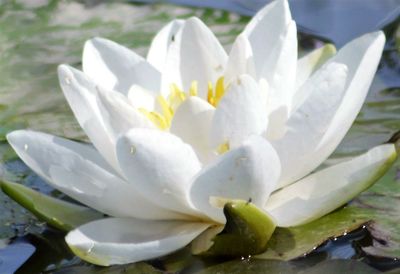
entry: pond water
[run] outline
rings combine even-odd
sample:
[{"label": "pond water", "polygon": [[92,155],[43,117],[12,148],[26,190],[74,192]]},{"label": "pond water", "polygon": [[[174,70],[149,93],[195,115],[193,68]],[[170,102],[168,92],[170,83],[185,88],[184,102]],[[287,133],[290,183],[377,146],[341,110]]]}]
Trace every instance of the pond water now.
[{"label": "pond water", "polygon": [[[58,64],[65,63],[80,68],[80,55],[85,40],[95,36],[105,37],[134,49],[144,55],[151,40],[159,28],[174,18],[199,17],[209,25],[223,44],[228,49],[236,36],[243,28],[249,18],[225,11],[160,4],[152,5],[135,5],[120,1],[113,2],[92,0],[80,1],[45,0],[5,0],[0,2],[0,143],[1,177],[6,179],[19,182],[52,196],[67,198],[49,187],[35,175],[18,159],[5,141],[5,134],[13,129],[28,128],[85,141],[85,136],[75,120],[58,85],[56,70]],[[150,263],[106,269],[88,266],[70,253],[63,241],[63,234],[38,221],[29,213],[0,192],[0,269],[0,273],[11,273],[18,268],[17,273],[123,273],[156,273],[160,270],[183,273],[192,273],[205,269],[211,273],[243,273],[244,268],[248,273],[256,273],[268,268],[273,272],[295,273],[305,271],[306,267],[316,267],[306,271],[321,271],[325,269],[338,273],[340,268],[345,269],[352,267],[361,273],[379,273],[400,266],[396,258],[400,257],[400,227],[394,227],[391,250],[385,250],[385,256],[374,256],[363,249],[377,240],[376,233],[387,230],[361,228],[341,238],[329,241],[316,249],[313,253],[289,263],[281,263],[274,261],[261,261],[251,258],[243,258],[230,265],[224,264],[218,268],[207,268],[223,261],[214,259],[202,259],[190,256],[187,250]],[[382,60],[367,100],[355,124],[335,153],[336,157],[352,155],[388,140],[400,127],[400,18],[385,27],[387,42]],[[314,36],[309,33],[300,33],[299,38],[301,54],[321,45],[325,39]],[[400,223],[400,204],[395,198],[400,198],[400,187],[390,188],[395,206],[399,208],[389,214],[392,221]],[[372,205],[366,194],[354,203]],[[379,223],[385,228],[392,224],[388,221]],[[396,166],[396,180],[400,185],[399,173]],[[329,261],[336,263],[334,269]],[[385,189],[376,189],[381,194]]]}]

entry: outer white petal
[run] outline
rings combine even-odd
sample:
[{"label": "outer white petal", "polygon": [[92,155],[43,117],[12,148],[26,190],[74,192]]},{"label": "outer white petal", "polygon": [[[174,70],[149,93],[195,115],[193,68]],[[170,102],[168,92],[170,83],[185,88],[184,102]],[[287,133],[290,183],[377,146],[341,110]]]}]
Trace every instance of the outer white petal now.
[{"label": "outer white petal", "polygon": [[66,98],[77,120],[94,145],[104,158],[117,170],[119,170],[118,164],[116,158],[113,139],[112,136],[104,124],[102,116],[97,103],[97,86],[80,71],[65,65],[60,65],[58,69],[58,75],[60,84]]},{"label": "outer white petal", "polygon": [[[352,124],[362,105],[378,65],[385,41],[382,31],[365,35],[351,42],[341,49],[336,56],[332,58],[305,83],[302,88],[308,96],[304,96],[304,101],[288,120],[288,131],[282,139],[273,143],[282,161],[282,176],[279,186],[284,186],[305,176],[319,165],[333,152]],[[347,67],[347,77],[341,71],[340,66]],[[329,70],[339,68],[336,72]]]},{"label": "outer white petal", "polygon": [[[336,49],[334,45],[330,44],[325,45],[312,51],[298,60],[297,64],[296,85],[296,91],[316,70],[320,68],[323,63],[330,58],[336,53]],[[294,98],[294,104],[296,101]]]},{"label": "outer white petal", "polygon": [[161,74],[154,67],[143,58],[132,51],[116,43],[106,39],[100,38],[94,38],[86,42],[84,49],[82,61],[83,71],[99,85],[109,90],[115,90],[125,94],[129,91],[130,87],[134,84],[140,85],[151,91],[158,92],[160,87]]},{"label": "outer white petal", "polygon": [[180,249],[188,244],[209,226],[208,224],[177,221],[149,221],[137,219],[109,218],[88,223],[70,232],[66,237],[66,241],[72,251],[83,259],[94,264],[106,266],[117,264],[126,264],[159,257]]},{"label": "outer white petal", "polygon": [[175,19],[162,28],[157,34],[154,38],[150,46],[149,51],[147,57],[148,62],[154,66],[159,72],[164,70],[168,52],[170,44],[174,42],[177,33],[183,26],[185,22],[184,20]]},{"label": "outer white petal", "polygon": [[157,219],[184,218],[186,217],[165,209],[154,204],[141,196],[133,187],[111,172],[110,168],[94,148],[90,146],[42,133],[38,132],[26,131],[15,131],[7,135],[7,139],[22,160],[39,175],[46,180],[49,184],[80,202],[109,215],[124,217],[134,217],[148,219]]},{"label": "outer white petal", "polygon": [[113,142],[116,143],[116,139],[122,134],[128,131],[129,129],[138,127],[141,128],[154,128],[154,124],[146,117],[135,108],[129,104],[127,98],[123,94],[113,91],[107,91],[100,87],[97,89],[98,93],[97,99],[99,107],[104,123],[110,134],[113,138]]},{"label": "outer white petal", "polygon": [[230,52],[228,62],[224,73],[225,79],[225,85],[228,85],[234,80],[238,77],[243,74],[247,74],[253,76],[255,79],[256,75],[255,68],[252,49],[250,43],[245,35],[241,34],[237,38],[234,43]]},{"label": "outer white petal", "polygon": [[264,138],[254,135],[245,141],[242,146],[228,152],[218,158],[215,162],[204,168],[194,181],[190,191],[192,203],[196,208],[205,213],[211,218],[221,223],[225,222],[225,218],[221,209],[215,208],[210,204],[210,198],[216,196],[231,199],[242,199],[246,200],[251,199],[252,203],[260,207],[264,206],[278,179],[280,174],[280,163],[279,158],[272,146]]},{"label": "outer white petal", "polygon": [[174,83],[179,85],[185,91],[189,90],[190,86],[193,81],[198,81],[198,86],[199,96],[205,99],[207,95],[207,88],[208,82],[216,83],[217,79],[223,75],[227,60],[227,54],[217,39],[208,27],[196,17],[192,17],[186,21],[183,27],[176,35],[175,40],[170,46],[167,59],[167,64],[163,73],[163,84],[164,88],[168,88],[170,84]]},{"label": "outer white petal", "polygon": [[235,81],[231,83],[218,105],[214,115],[211,130],[211,144],[215,147],[228,142],[231,148],[239,146],[242,141],[253,134],[259,135],[263,133],[266,129],[268,121],[268,115],[266,106],[263,95],[260,88],[253,78],[247,75],[242,75]]},{"label": "outer white petal", "polygon": [[382,176],[395,160],[397,155],[393,144],[386,144],[374,148],[366,153],[351,160],[335,165],[312,174],[289,186],[271,195],[267,203],[265,208],[277,221],[278,226],[292,226],[304,224],[314,220],[338,208],[369,187],[378,179]]},{"label": "outer white petal", "polygon": [[[276,45],[272,48],[270,53],[265,60],[262,69],[259,73],[259,77],[266,79],[271,89],[270,94],[269,106],[267,107],[271,110],[275,110],[282,106],[287,106],[290,110],[293,95],[295,91],[295,87],[297,63],[297,31],[295,22],[291,21],[280,37],[277,37]],[[260,57],[254,55],[255,59]]]},{"label": "outer white petal", "polygon": [[171,125],[170,132],[180,137],[185,142],[189,144],[193,147],[202,163],[206,163],[209,162],[216,157],[216,155],[211,148],[209,141],[209,135],[211,127],[211,124],[215,110],[215,108],[207,102],[195,96],[192,96],[184,101],[177,109],[174,115]]},{"label": "outer white petal", "polygon": [[137,128],[129,131],[124,135],[119,138],[117,145],[117,152],[119,163],[129,183],[133,184],[138,191],[144,196],[147,197],[162,207],[184,213],[195,214],[195,211],[191,209],[188,200],[188,193],[192,177],[201,169],[201,165],[193,149],[176,136],[169,133],[156,130],[144,129]]},{"label": "outer white petal", "polygon": [[[269,59],[273,51],[279,53],[278,47],[279,48],[283,41],[282,39],[286,30],[288,25],[292,20],[288,4],[286,0],[277,0],[267,5],[255,15],[246,27],[243,33],[249,40],[252,47],[257,74],[261,73],[264,67],[265,61]],[[269,73],[274,73],[274,70]]]}]

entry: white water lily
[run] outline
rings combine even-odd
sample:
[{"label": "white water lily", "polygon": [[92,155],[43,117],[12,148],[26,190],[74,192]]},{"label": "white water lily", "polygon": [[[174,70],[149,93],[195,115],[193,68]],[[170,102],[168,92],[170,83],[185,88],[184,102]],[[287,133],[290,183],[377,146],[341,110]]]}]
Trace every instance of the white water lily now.
[{"label": "white water lily", "polygon": [[294,226],[314,220],[343,205],[378,179],[397,155],[393,144],[381,145],[351,160],[312,173],[335,149],[350,127],[362,105],[376,70],[386,40],[382,32],[369,33],[347,44],[336,55],[332,46],[325,46],[298,60],[296,26],[291,17],[287,1],[279,0],[268,5],[255,16],[235,41],[228,56],[212,33],[199,19],[175,20],[163,28],[156,36],[145,59],[126,48],[106,39],[96,38],[86,42],[83,55],[83,72],[65,65],[59,66],[59,78],[62,89],[78,121],[92,142],[93,146],[33,131],[14,131],[6,137],[22,160],[51,185],[80,202],[112,217],[88,223],[70,232],[65,239],[75,253],[87,261],[101,265],[121,264],[154,258],[182,248],[210,227],[223,226],[226,220],[221,209],[210,204],[210,197],[248,200],[272,215],[278,226]]}]

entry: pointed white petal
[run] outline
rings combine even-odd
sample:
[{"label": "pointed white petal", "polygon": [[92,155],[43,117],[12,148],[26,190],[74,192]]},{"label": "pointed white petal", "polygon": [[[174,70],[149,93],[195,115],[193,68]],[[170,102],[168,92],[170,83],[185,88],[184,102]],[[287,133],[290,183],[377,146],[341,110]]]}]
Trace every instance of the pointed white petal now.
[{"label": "pointed white petal", "polygon": [[194,175],[201,169],[201,165],[193,149],[176,136],[169,133],[156,130],[136,128],[129,131],[124,135],[119,138],[117,145],[117,152],[119,163],[129,183],[133,184],[138,191],[144,196],[149,198],[160,206],[183,213],[194,214],[194,211],[190,209],[188,201],[188,193],[191,181]]},{"label": "pointed white petal", "polygon": [[178,84],[184,91],[188,91],[193,81],[198,81],[198,91],[201,98],[206,99],[208,82],[216,83],[217,79],[222,76],[228,58],[223,48],[217,39],[208,27],[196,17],[189,18],[182,28],[177,34],[173,43],[170,47],[167,59],[166,71],[163,75],[163,86],[167,88],[173,83]]},{"label": "pointed white petal", "polygon": [[[295,90],[297,90],[316,70],[320,68],[323,63],[324,63],[330,58],[336,54],[336,49],[334,45],[330,44],[325,45],[312,51],[298,60],[297,64],[296,77],[296,86]],[[297,101],[294,99],[294,103]]]},{"label": "pointed white petal", "polygon": [[160,73],[149,63],[143,58],[132,51],[116,43],[106,39],[100,38],[94,38],[86,42],[84,49],[82,61],[83,71],[99,85],[109,90],[116,90],[126,95],[130,88],[135,83],[153,91],[158,91],[160,87]]},{"label": "pointed white petal", "polygon": [[97,102],[97,88],[95,84],[87,78],[87,76],[80,71],[66,65],[60,65],[58,69],[58,74],[60,85],[69,104],[74,114],[80,125],[88,136],[91,141],[104,158],[117,170],[119,170],[114,149],[114,143],[111,134],[105,126]]},{"label": "pointed white petal", "polygon": [[124,217],[134,217],[148,219],[186,218],[184,216],[165,209],[154,204],[141,196],[132,186],[128,184],[112,172],[110,167],[105,162],[95,149],[88,145],[74,142],[61,138],[38,132],[26,131],[15,131],[7,135],[7,139],[22,160],[39,175],[46,180],[49,184],[80,202],[109,215]]},{"label": "pointed white petal", "polygon": [[209,143],[209,134],[210,132],[212,119],[215,111],[215,108],[207,102],[195,96],[192,96],[184,101],[177,109],[174,115],[171,125],[170,132],[180,137],[185,142],[192,146],[202,163],[206,163],[209,162],[216,157],[216,154],[213,152]]},{"label": "pointed white petal", "polygon": [[210,203],[210,197],[219,197],[231,199],[242,199],[246,200],[251,199],[252,203],[263,208],[280,175],[280,163],[279,158],[272,146],[263,138],[259,136],[252,136],[244,142],[242,146],[228,152],[218,158],[215,162],[204,168],[194,181],[190,192],[192,204],[199,210],[205,213],[211,218],[222,223],[226,220],[221,209],[213,207]]},{"label": "pointed white petal", "polygon": [[170,44],[174,41],[177,33],[183,26],[185,22],[184,20],[175,19],[162,28],[157,34],[154,38],[151,44],[147,57],[148,62],[154,66],[160,72],[164,70],[167,56]]},{"label": "pointed white petal", "polygon": [[256,76],[253,55],[250,43],[245,35],[241,34],[237,38],[234,43],[230,52],[228,62],[225,71],[224,75],[225,79],[225,85],[229,85],[233,81],[243,74],[247,74],[255,78]]},{"label": "pointed white petal", "polygon": [[144,109],[148,111],[154,111],[157,105],[157,98],[155,93],[144,88],[138,85],[132,85],[128,92],[127,97],[130,104],[137,109],[143,108]]},{"label": "pointed white petal", "polygon": [[275,110],[283,105],[288,107],[290,110],[293,95],[295,91],[296,70],[297,60],[297,31],[295,22],[291,21],[273,49],[271,50],[270,54],[264,63],[259,77],[267,79],[270,89],[270,96],[268,108],[271,110]]},{"label": "pointed white petal", "polygon": [[[279,53],[279,49],[282,44],[284,35],[287,31],[287,27],[292,20],[288,4],[286,0],[277,0],[267,5],[256,14],[248,24],[243,32],[243,34],[247,36],[250,42],[252,48],[257,75],[260,75],[263,70],[265,62],[271,57],[272,52]],[[269,72],[274,74],[274,71]]]},{"label": "pointed white petal", "polygon": [[[305,176],[319,165],[333,152],[352,124],[362,105],[378,65],[385,41],[382,31],[365,35],[351,42],[344,47],[308,80],[304,84],[301,89],[304,89],[304,101],[290,117],[287,124],[288,130],[284,137],[273,144],[281,158],[282,166],[282,176],[279,186],[287,185]],[[347,68],[347,74],[342,68]]]},{"label": "pointed white petal", "polygon": [[108,91],[100,87],[96,90],[98,95],[97,97],[99,108],[105,125],[114,140],[113,142],[115,143],[117,138],[122,134],[126,132],[130,129],[138,127],[141,128],[154,128],[154,124],[146,117],[135,108],[129,104],[127,98],[123,94],[113,91]]},{"label": "pointed white petal", "polygon": [[343,205],[370,186],[383,175],[395,160],[397,156],[395,148],[393,144],[386,144],[374,148],[364,154],[353,159],[327,168],[312,174],[299,181],[272,194],[266,205],[265,209],[277,220],[277,225],[283,227],[300,225],[317,219]]},{"label": "pointed white petal", "polygon": [[209,225],[205,223],[196,223],[177,221],[149,221],[137,219],[109,218],[88,223],[70,232],[66,237],[66,242],[74,253],[83,259],[94,264],[106,266],[110,265],[131,263],[156,258],[168,254],[181,248],[188,244],[208,227]]},{"label": "pointed white petal", "polygon": [[239,146],[242,141],[253,134],[260,135],[266,130],[268,119],[266,106],[263,95],[257,83],[249,75],[242,75],[227,88],[226,93],[222,98],[215,112],[211,129],[211,144],[215,147],[228,142],[231,148]]}]

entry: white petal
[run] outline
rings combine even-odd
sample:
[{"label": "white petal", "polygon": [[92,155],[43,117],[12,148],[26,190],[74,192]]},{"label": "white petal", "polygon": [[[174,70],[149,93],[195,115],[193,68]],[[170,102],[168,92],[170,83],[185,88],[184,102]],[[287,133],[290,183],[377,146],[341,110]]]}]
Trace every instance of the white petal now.
[{"label": "white petal", "polygon": [[223,75],[227,60],[227,55],[217,39],[208,27],[196,17],[189,18],[182,28],[177,34],[173,43],[170,47],[167,59],[166,71],[163,75],[163,86],[167,88],[173,83],[178,84],[184,91],[188,91],[193,81],[198,81],[198,91],[201,98],[206,99],[208,82],[216,83],[217,79]]},{"label": "white petal", "polygon": [[228,85],[234,80],[238,77],[243,74],[247,74],[253,77],[256,77],[253,55],[250,43],[245,35],[241,34],[237,38],[234,43],[231,50],[226,68],[224,73],[225,79],[225,85]]},{"label": "white petal", "polygon": [[165,67],[165,64],[170,44],[174,41],[177,33],[183,26],[185,22],[184,20],[175,19],[162,28],[157,34],[154,38],[150,46],[149,51],[147,57],[148,62],[154,66],[158,71],[163,71]]},{"label": "white petal", "polygon": [[[289,119],[287,124],[288,128],[287,134],[280,140],[273,143],[281,158],[282,166],[282,176],[279,186],[283,186],[291,183],[306,175],[323,162],[334,150],[347,132],[357,115],[363,103],[376,70],[383,48],[385,40],[383,33],[378,32],[365,35],[353,41],[340,50],[336,56],[332,58],[307,81],[302,88],[308,96],[304,96],[304,101]],[[347,75],[342,71],[341,66],[347,67]]]},{"label": "white petal", "polygon": [[180,137],[185,142],[192,146],[202,163],[206,163],[215,158],[216,154],[213,152],[209,143],[209,137],[212,119],[215,111],[215,108],[207,102],[195,96],[191,96],[178,107],[174,115],[171,125],[170,132]]},{"label": "white petal", "polygon": [[117,145],[117,153],[119,162],[123,172],[127,178],[129,183],[133,184],[139,192],[161,206],[175,211],[191,214],[196,214],[190,209],[188,201],[188,190],[193,176],[201,169],[201,165],[197,158],[195,153],[192,148],[177,137],[169,133],[156,130],[144,129],[132,129],[124,135],[119,138]]},{"label": "white petal", "polygon": [[[265,60],[261,70],[259,73],[259,77],[267,79],[270,89],[270,98],[268,107],[270,111],[276,110],[282,106],[287,106],[290,110],[293,95],[295,91],[295,86],[297,63],[297,31],[295,22],[291,20],[285,30],[277,40],[274,47]],[[255,59],[260,57],[254,55]]]},{"label": "white petal", "polygon": [[130,104],[134,107],[138,109],[142,108],[148,111],[153,111],[156,109],[157,103],[157,99],[156,95],[152,92],[138,85],[132,85],[128,92],[127,97]]},{"label": "white petal", "polygon": [[[319,69],[324,62],[336,54],[336,49],[334,45],[330,44],[325,45],[312,51],[298,60],[297,65],[296,86],[296,90],[318,69]],[[296,100],[293,101],[296,102]]]},{"label": "white petal", "polygon": [[58,69],[58,75],[60,84],[66,98],[74,114],[80,125],[88,136],[91,141],[104,158],[117,170],[119,170],[118,164],[116,158],[113,139],[111,134],[105,126],[96,100],[97,92],[96,85],[87,78],[87,76],[80,71],[65,65],[60,65]]},{"label": "white petal", "polygon": [[252,203],[263,208],[280,175],[280,163],[279,158],[272,146],[263,138],[259,136],[252,136],[244,142],[242,146],[228,152],[218,158],[215,162],[204,168],[194,181],[190,191],[192,204],[198,209],[217,221],[222,223],[226,220],[221,209],[214,208],[210,205],[209,201],[211,197],[219,197],[231,199],[242,199],[246,200],[251,199]]},{"label": "white petal", "polygon": [[374,148],[366,153],[351,160],[335,165],[312,174],[299,181],[272,194],[266,205],[266,209],[277,221],[278,226],[295,226],[310,222],[317,219],[343,205],[370,186],[385,173],[397,157],[394,144],[386,144]]},{"label": "white petal", "polygon": [[141,128],[154,128],[154,124],[146,117],[135,108],[129,104],[127,98],[123,94],[113,91],[107,91],[100,87],[96,90],[98,90],[98,95],[97,97],[98,103],[103,120],[106,127],[111,134],[113,139],[113,142],[116,143],[116,139],[122,134],[126,132],[130,129],[138,127]]},{"label": "white petal", "polygon": [[[252,47],[257,74],[260,74],[263,69],[265,62],[270,56],[273,51],[279,53],[278,47],[278,45],[282,43],[282,39],[283,35],[286,31],[288,25],[292,20],[288,4],[286,0],[277,0],[267,5],[256,14],[248,24],[243,32],[248,38]],[[273,74],[273,71],[269,72]]]},{"label": "white petal", "polygon": [[263,95],[257,83],[249,75],[243,75],[231,84],[226,91],[226,93],[222,98],[215,112],[212,124],[211,133],[211,144],[215,147],[228,142],[231,148],[236,147],[245,139],[253,134],[260,135],[266,130],[268,119],[266,106]]},{"label": "white petal", "polygon": [[149,63],[143,58],[132,51],[112,41],[101,38],[94,38],[86,42],[84,49],[82,61],[83,71],[99,85],[109,90],[116,90],[126,95],[130,88],[135,83],[153,91],[159,91],[160,85],[160,73]]},{"label": "white petal", "polygon": [[90,146],[42,133],[38,132],[26,131],[15,131],[7,135],[7,139],[22,160],[39,175],[46,180],[49,184],[80,202],[109,215],[124,217],[134,217],[148,219],[155,219],[184,218],[184,216],[162,208],[154,204],[141,196],[133,187],[111,172],[109,167],[104,161],[98,152]]},{"label": "white petal", "polygon": [[91,263],[105,266],[117,264],[126,264],[156,258],[168,254],[181,248],[188,244],[210,225],[203,223],[196,223],[177,221],[149,221],[136,219],[110,218],[88,223],[70,232],[66,237],[66,242],[74,253],[83,259]]}]

